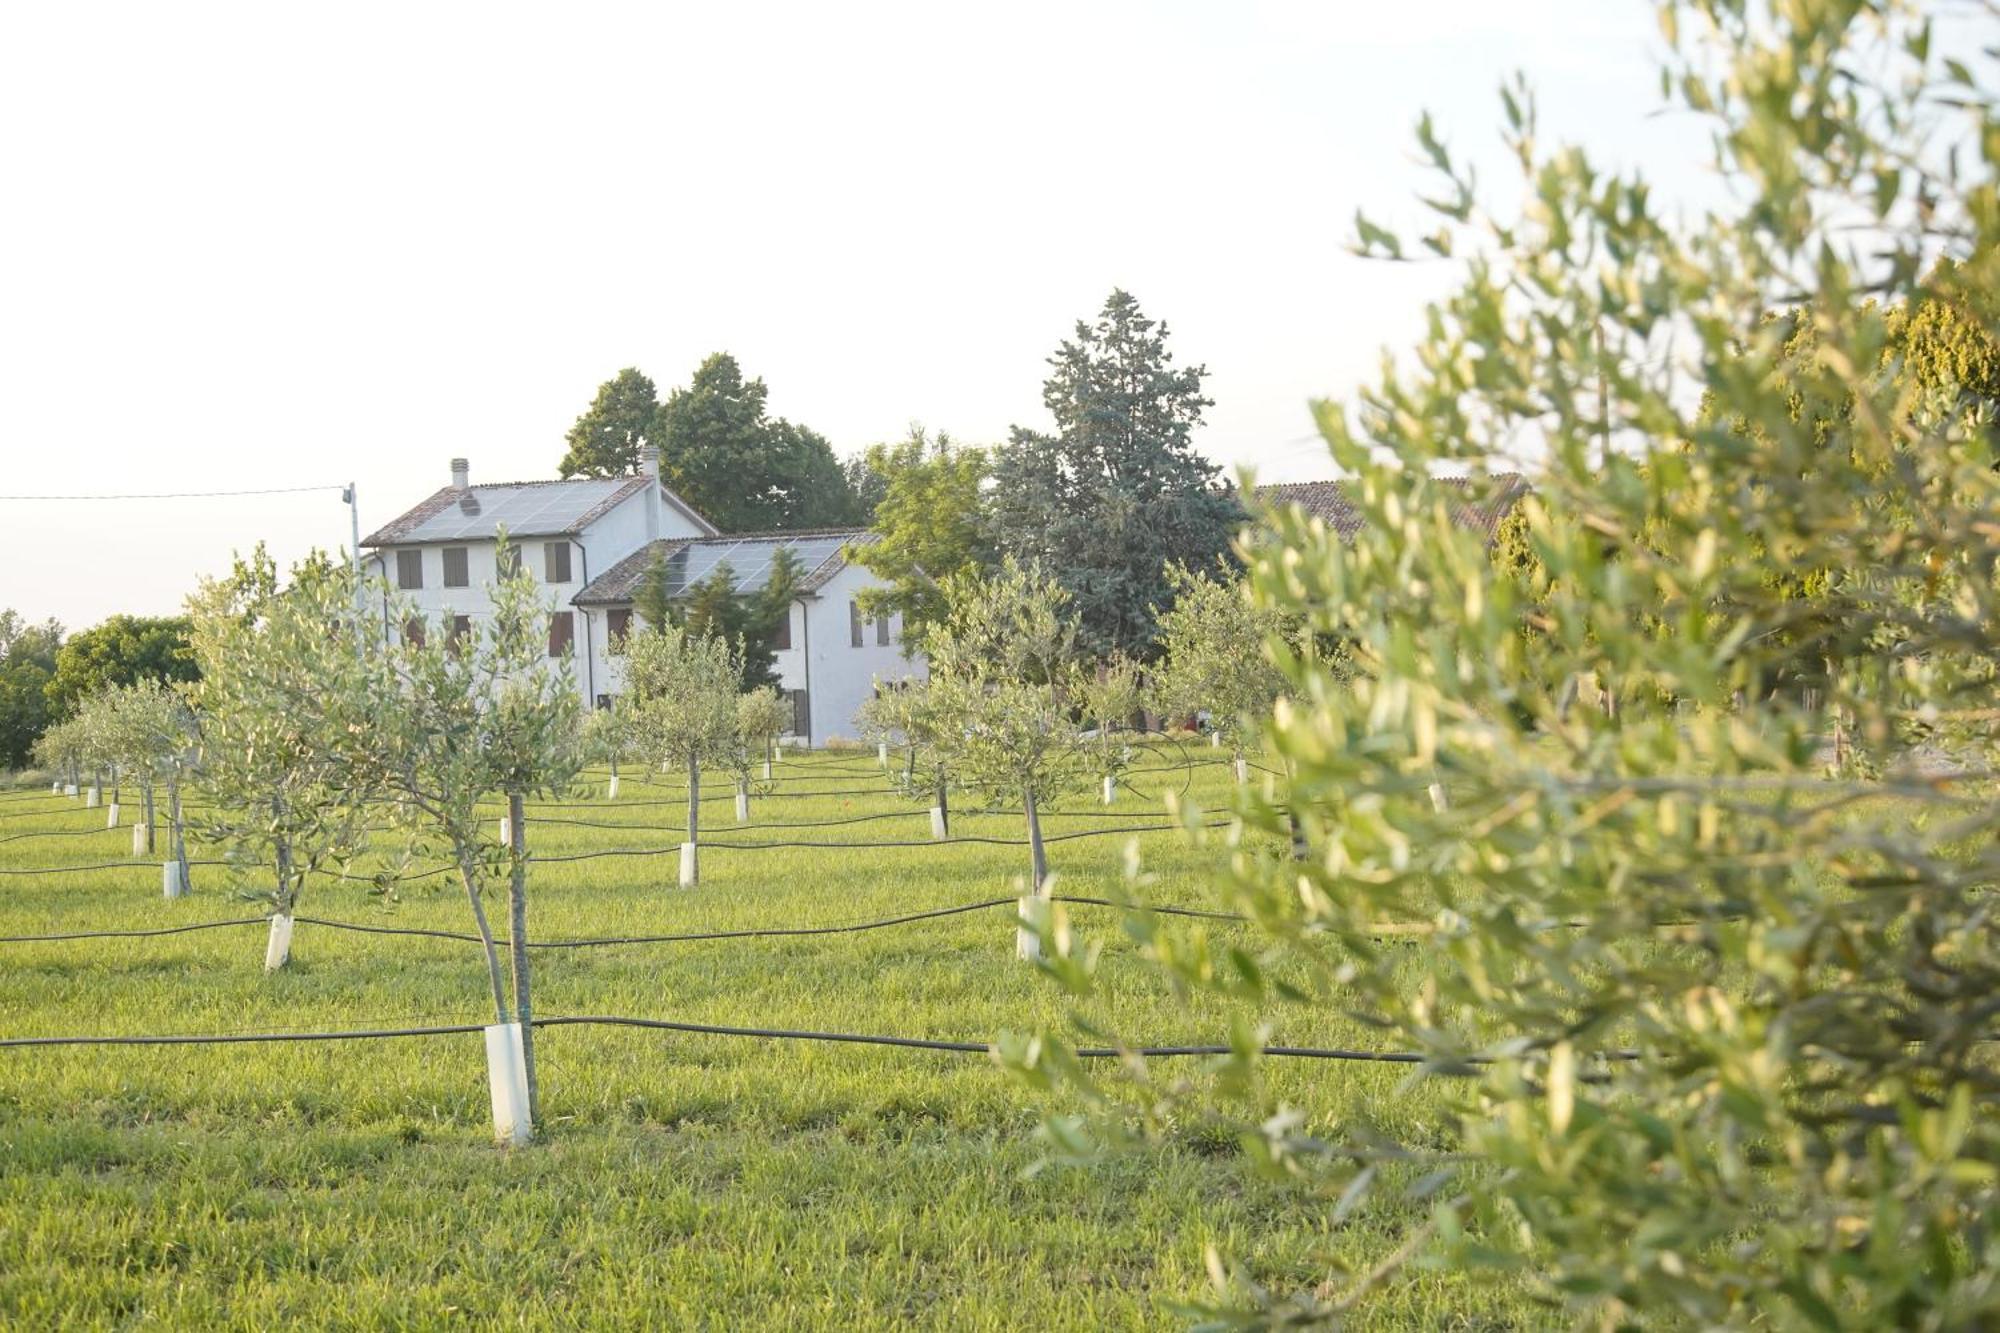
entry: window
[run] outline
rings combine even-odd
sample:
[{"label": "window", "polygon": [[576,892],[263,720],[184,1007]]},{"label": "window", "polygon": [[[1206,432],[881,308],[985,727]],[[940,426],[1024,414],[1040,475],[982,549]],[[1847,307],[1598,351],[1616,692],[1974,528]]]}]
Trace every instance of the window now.
[{"label": "window", "polygon": [[468,548],[462,547],[447,547],[442,549],[443,577],[443,586],[447,588],[469,588]]},{"label": "window", "polygon": [[567,541],[544,543],[546,582],[550,584],[565,584],[571,581],[571,547]]},{"label": "window", "polygon": [[420,649],[426,645],[426,627],[422,616],[413,616],[406,621],[403,630],[403,640],[406,645]]},{"label": "window", "polygon": [[611,645],[615,646],[621,643],[629,633],[632,611],[628,608],[618,608],[607,611],[607,637]]},{"label": "window", "polygon": [[791,609],[788,604],[778,620],[773,632],[771,644],[774,650],[787,650],[792,647],[791,624]]},{"label": "window", "polygon": [[562,656],[570,650],[574,635],[574,613],[566,611],[552,613],[550,620],[548,647],[548,656],[553,657]]},{"label": "window", "polygon": [[402,590],[415,590],[423,588],[423,566],[421,549],[409,549],[397,551],[397,572],[398,588]]},{"label": "window", "polygon": [[876,631],[876,645],[881,646],[887,646],[891,644],[891,618],[887,613],[876,619],[875,625]]},{"label": "window", "polygon": [[515,577],[520,573],[522,565],[520,547],[510,543],[496,548],[496,569],[498,576],[504,579]]},{"label": "window", "polygon": [[808,692],[803,689],[788,691],[792,709],[792,735],[802,737],[810,737],[810,712]]},{"label": "window", "polygon": [[858,601],[850,601],[850,631],[851,647],[864,647],[864,623],[861,608]]}]

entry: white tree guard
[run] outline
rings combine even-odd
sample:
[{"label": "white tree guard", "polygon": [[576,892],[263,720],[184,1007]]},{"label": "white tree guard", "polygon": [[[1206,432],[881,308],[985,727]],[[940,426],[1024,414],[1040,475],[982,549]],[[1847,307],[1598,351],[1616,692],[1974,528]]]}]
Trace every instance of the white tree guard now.
[{"label": "white tree guard", "polygon": [[285,966],[289,959],[293,928],[293,918],[288,914],[274,914],[270,919],[270,927],[265,964],[266,972],[274,972]]},{"label": "white tree guard", "polygon": [[514,1148],[526,1144],[532,1135],[524,1044],[521,1023],[512,1022],[485,1026],[484,1033],[496,1143]]}]

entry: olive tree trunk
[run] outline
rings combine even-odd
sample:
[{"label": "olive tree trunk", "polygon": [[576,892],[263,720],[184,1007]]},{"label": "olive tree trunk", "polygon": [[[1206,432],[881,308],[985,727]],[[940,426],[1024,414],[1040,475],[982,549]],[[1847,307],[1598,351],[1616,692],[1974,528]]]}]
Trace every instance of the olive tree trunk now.
[{"label": "olive tree trunk", "polygon": [[496,1022],[508,1023],[504,975],[478,884],[475,858],[471,846],[461,845],[456,848],[458,865],[485,954],[490,987],[496,1011]]},{"label": "olive tree trunk", "polygon": [[523,793],[517,791],[508,794],[511,838],[510,923],[510,950],[513,978],[515,1019],[520,1024],[523,1065],[528,1095],[528,1111],[531,1133],[540,1123],[538,1082],[536,1070],[527,923],[525,822]]}]

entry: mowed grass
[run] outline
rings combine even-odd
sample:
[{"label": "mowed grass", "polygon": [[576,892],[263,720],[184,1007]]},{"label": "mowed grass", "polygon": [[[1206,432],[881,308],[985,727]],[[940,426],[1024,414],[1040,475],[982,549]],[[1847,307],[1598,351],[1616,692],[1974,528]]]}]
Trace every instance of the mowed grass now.
[{"label": "mowed grass", "polygon": [[[104,1326],[441,1325],[994,1328],[1171,1326],[1206,1291],[1205,1250],[1213,1245],[1281,1289],[1325,1281],[1335,1260],[1358,1272],[1391,1251],[1423,1213],[1389,1191],[1335,1228],[1328,1200],[1254,1175],[1225,1134],[1190,1123],[1157,1149],[1036,1173],[1042,1116],[1076,1107],[1023,1088],[985,1055],[567,1026],[538,1036],[545,1140],[523,1151],[494,1149],[480,1035],[257,1045],[0,1049],[0,1324]],[[791,757],[739,827],[724,778],[710,783],[703,836],[720,842],[806,841],[839,846],[704,851],[699,888],[674,887],[684,801],[674,778],[626,773],[618,803],[603,799],[601,772],[560,802],[530,805],[530,851],[546,858],[625,848],[667,852],[538,864],[531,873],[531,936],[542,939],[843,924],[1014,894],[1027,866],[1022,846],[929,845],[927,812],[891,793],[871,754]],[[757,1027],[988,1041],[1004,1031],[1071,1031],[1071,1001],[1014,953],[1013,912],[1003,907],[863,933],[537,951],[535,985],[541,1015],[611,1014]],[[310,1031],[492,1021],[480,951],[460,942],[300,927],[289,969],[265,976],[261,925],[153,938],[0,945],[0,1035]],[[117,869],[0,878],[0,935],[149,928],[256,914],[237,894],[256,874],[197,865],[192,897],[162,901],[158,863],[129,858],[130,834],[76,800],[25,792],[0,795],[0,870],[118,861]],[[1131,1038],[1167,1043],[1225,1040],[1232,1015],[1224,1001],[1176,996],[1103,908],[1076,907],[1071,919],[1106,951],[1092,1018]],[[1395,1066],[1294,1061],[1273,1071],[1275,1089],[1326,1127],[1373,1125],[1407,1143],[1440,1142],[1440,1095]],[[1138,837],[1156,903],[1215,908],[1227,846],[1172,830],[1056,841],[1049,851],[1061,894],[1119,896],[1126,844]],[[1532,1319],[1517,1286],[1447,1272],[1401,1281],[1366,1308],[1371,1328],[1508,1327]],[[470,931],[470,911],[450,878],[408,883],[393,902],[357,882],[315,881],[300,913],[371,924]],[[1163,822],[1163,789],[1222,805],[1231,776],[1209,751],[1187,772],[1136,774],[1107,819],[1093,792],[1060,804],[1050,834]],[[1334,1015],[1289,1012],[1273,1035],[1282,1042],[1374,1048],[1380,1038]],[[1019,816],[957,811],[953,833],[1021,839]],[[1199,1081],[1204,1063],[1181,1059],[1173,1072]]]}]

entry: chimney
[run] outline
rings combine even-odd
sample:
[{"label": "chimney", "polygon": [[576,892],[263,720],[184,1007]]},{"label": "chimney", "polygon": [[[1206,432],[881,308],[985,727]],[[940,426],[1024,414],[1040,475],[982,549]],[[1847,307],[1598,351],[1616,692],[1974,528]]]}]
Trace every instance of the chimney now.
[{"label": "chimney", "polygon": [[650,484],[645,487],[644,508],[646,537],[649,543],[661,536],[662,512],[659,453],[655,445],[648,443],[642,446],[640,466],[641,475],[650,479]]},{"label": "chimney", "polygon": [[451,459],[451,484],[454,489],[465,490],[469,485],[469,464],[466,458],[460,457]]}]

